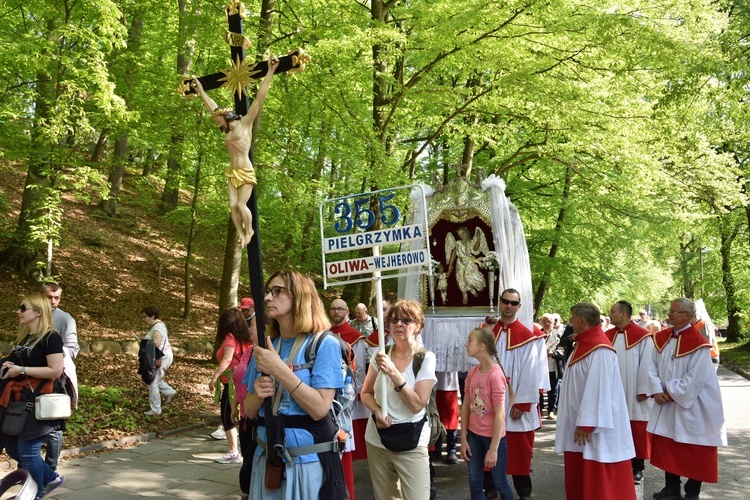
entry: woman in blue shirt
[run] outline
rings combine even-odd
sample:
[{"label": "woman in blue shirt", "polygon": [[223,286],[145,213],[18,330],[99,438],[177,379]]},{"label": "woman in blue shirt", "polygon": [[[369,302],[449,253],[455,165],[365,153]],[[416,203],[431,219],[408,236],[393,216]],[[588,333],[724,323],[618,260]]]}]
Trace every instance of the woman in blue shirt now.
[{"label": "woman in blue shirt", "polygon": [[[338,488],[338,482],[345,493],[338,453],[330,445],[325,451],[326,444],[336,441],[337,428],[331,409],[336,390],[343,386],[343,374],[341,368],[341,352],[338,342],[333,335],[326,336],[318,347],[315,362],[311,367],[306,366],[305,351],[308,344],[315,335],[331,328],[323,304],[311,279],[294,271],[282,271],[274,274],[267,283],[265,301],[268,319],[266,348],[256,347],[244,380],[249,390],[243,405],[249,418],[261,417],[257,435],[259,444],[254,459],[249,498],[278,499],[308,499],[329,498],[329,494],[321,493],[321,488],[335,488],[337,499],[345,498]],[[268,447],[283,457],[284,476],[278,489],[269,490],[265,483]],[[266,424],[263,400],[271,397],[274,417]],[[318,443],[321,448],[302,454],[297,453],[301,447],[308,447]],[[273,446],[267,446],[269,429]]]}]

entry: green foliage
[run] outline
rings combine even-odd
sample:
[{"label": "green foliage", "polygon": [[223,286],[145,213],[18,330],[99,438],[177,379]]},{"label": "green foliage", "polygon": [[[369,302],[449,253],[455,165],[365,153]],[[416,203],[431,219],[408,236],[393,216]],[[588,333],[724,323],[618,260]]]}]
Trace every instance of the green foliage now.
[{"label": "green foliage", "polygon": [[69,432],[77,434],[91,434],[103,429],[113,428],[131,432],[136,429],[137,422],[134,416],[139,411],[139,404],[132,398],[127,397],[128,390],[119,387],[103,388],[78,385],[79,405],[86,408],[86,411],[74,411],[66,423]]},{"label": "green foliage", "polygon": [[[534,283],[549,282],[542,310],[566,311],[573,302],[592,299],[604,308],[620,298],[661,311],[674,295],[700,294],[719,323],[733,299],[740,305],[740,319],[750,307],[747,258],[750,236],[746,194],[749,165],[747,37],[750,13],[744,2],[658,0],[648,4],[555,0],[545,3],[438,0],[388,3],[292,0],[275,5],[269,51],[278,55],[302,46],[313,58],[303,73],[275,75],[255,138],[254,154],[264,255],[270,267],[292,266],[316,275],[320,272],[318,204],[332,197],[432,180],[470,156],[473,168],[503,176],[527,230]],[[224,244],[227,213],[224,140],[197,100],[183,100],[175,91],[180,76],[173,69],[181,56],[192,74],[208,74],[227,67],[229,50],[222,38],[226,25],[221,5],[200,0],[176,5],[149,0],[140,2],[86,1],[63,3],[46,0],[27,5],[15,0],[0,0],[0,77],[0,159],[28,161],[32,180],[14,242],[65,232],[65,215],[55,211],[55,196],[102,197],[109,165],[87,161],[95,143],[105,135],[113,142],[127,133],[129,156],[124,184],[139,195],[139,203],[156,213],[155,188],[163,188],[167,156],[179,159],[178,185],[192,187],[200,163],[196,256],[201,245]],[[260,44],[259,1],[248,2],[245,33],[254,45]],[[183,192],[180,207],[168,216],[180,228],[174,236],[179,245],[186,242],[190,220]],[[155,165],[152,176],[141,180],[131,160],[136,156]],[[722,269],[721,235],[734,235],[727,248],[731,270]],[[211,93],[221,106],[232,100],[223,89]],[[258,60],[267,47],[252,47],[247,55]],[[725,287],[730,272],[737,286],[730,294]]]}]

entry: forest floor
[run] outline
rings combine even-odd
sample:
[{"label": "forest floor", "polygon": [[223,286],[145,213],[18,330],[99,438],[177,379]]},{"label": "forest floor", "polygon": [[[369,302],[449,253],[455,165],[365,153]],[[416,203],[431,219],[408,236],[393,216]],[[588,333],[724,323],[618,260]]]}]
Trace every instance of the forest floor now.
[{"label": "forest floor", "polygon": [[[132,340],[134,333],[142,337],[148,329],[141,319],[140,310],[147,305],[157,305],[169,332],[171,343],[178,348],[196,342],[212,344],[215,333],[226,226],[203,232],[203,239],[197,241],[191,271],[191,313],[189,319],[183,319],[185,290],[186,228],[173,219],[157,215],[160,187],[154,178],[144,178],[132,173],[123,182],[124,190],[118,202],[118,218],[105,218],[96,208],[97,199],[83,200],[63,195],[64,223],[61,242],[54,250],[54,276],[63,288],[61,307],[76,319],[79,338],[91,342],[95,340]],[[148,389],[137,374],[137,355],[89,353],[80,353],[76,361],[80,394],[79,407],[68,421],[64,447],[78,447],[150,432],[160,433],[204,420],[219,413],[207,384],[215,367],[210,352],[196,354],[178,354],[165,380],[179,391],[173,401],[164,407],[161,417],[147,417],[142,413],[148,409]],[[0,263],[0,337],[8,341],[14,337],[17,325],[15,310],[24,295],[38,290],[39,283],[27,279]],[[25,177],[23,168],[0,162],[0,248],[4,248],[18,220]]]}]

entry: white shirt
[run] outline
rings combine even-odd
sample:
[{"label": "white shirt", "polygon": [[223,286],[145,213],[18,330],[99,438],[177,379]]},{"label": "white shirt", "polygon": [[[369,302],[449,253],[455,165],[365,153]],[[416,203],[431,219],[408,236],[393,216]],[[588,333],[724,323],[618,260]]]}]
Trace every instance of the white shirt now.
[{"label": "white shirt", "polygon": [[[384,384],[388,395],[388,414],[392,420],[392,424],[407,422],[419,422],[426,415],[426,409],[422,408],[418,413],[413,413],[395,390],[392,379],[387,376],[381,376],[376,363],[370,365],[377,373],[374,389],[376,402],[380,403],[377,399]],[[434,353],[427,351],[419,371],[415,378],[412,366],[413,360],[401,374],[407,385],[413,388],[417,382],[424,380],[432,380],[434,384],[437,380],[435,374],[436,358]],[[368,422],[365,437],[366,442],[384,449],[374,419],[370,418]],[[429,418],[424,426],[417,447],[427,446],[430,434]]]}]

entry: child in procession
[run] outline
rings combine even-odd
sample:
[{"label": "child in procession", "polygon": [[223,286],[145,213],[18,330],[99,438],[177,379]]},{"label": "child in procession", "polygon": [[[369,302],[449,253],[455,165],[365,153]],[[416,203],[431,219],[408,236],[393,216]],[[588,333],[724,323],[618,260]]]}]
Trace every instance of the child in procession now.
[{"label": "child in procession", "polygon": [[[465,398],[462,403],[461,414],[463,431],[461,437],[461,458],[468,463],[471,500],[481,500],[485,498],[483,488],[484,472],[485,468],[490,469],[494,484],[502,500],[513,500],[514,497],[506,475],[505,401],[508,388],[505,372],[498,361],[494,335],[491,330],[484,328],[476,328],[471,332],[465,345],[468,355],[478,360],[480,364],[469,371],[465,384]],[[512,389],[508,399],[512,405]]]}]

